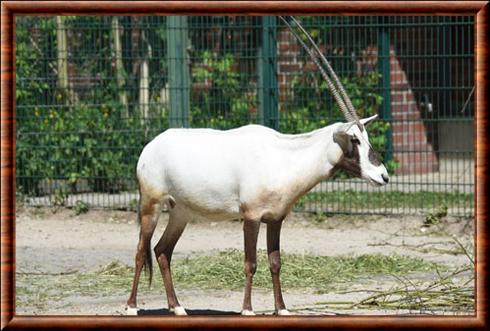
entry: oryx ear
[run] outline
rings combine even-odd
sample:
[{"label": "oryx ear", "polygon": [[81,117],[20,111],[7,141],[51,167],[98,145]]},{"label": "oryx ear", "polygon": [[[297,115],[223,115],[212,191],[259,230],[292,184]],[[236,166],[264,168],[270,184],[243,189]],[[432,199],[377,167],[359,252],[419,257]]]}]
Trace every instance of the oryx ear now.
[{"label": "oryx ear", "polygon": [[361,124],[366,125],[370,123],[371,121],[375,120],[378,116],[378,114],[376,114],[372,116],[367,118],[361,119],[360,120]]},{"label": "oryx ear", "polygon": [[351,140],[351,136],[344,131],[342,130],[337,130],[333,135],[333,139],[335,143],[336,143],[340,146],[342,150],[345,155],[349,156],[351,155],[353,150],[353,146]]},{"label": "oryx ear", "polygon": [[343,123],[336,129],[336,132],[342,132],[347,133],[353,126],[353,125],[357,123],[354,121],[351,122]]}]

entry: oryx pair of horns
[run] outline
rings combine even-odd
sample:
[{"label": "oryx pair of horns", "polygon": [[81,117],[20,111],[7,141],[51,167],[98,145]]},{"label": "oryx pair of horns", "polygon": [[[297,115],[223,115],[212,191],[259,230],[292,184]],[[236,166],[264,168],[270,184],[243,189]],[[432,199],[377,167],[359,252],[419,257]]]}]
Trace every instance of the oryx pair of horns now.
[{"label": "oryx pair of horns", "polygon": [[[364,127],[358,117],[355,109],[352,103],[338,77],[335,73],[330,64],[314,41],[310,35],[294,17],[290,16],[289,17],[305,36],[312,45],[317,54],[316,56],[312,50],[308,47],[302,39],[291,26],[287,19],[281,16],[279,17],[288,27],[298,41],[307,52],[319,70],[326,82],[329,89],[339,106],[347,121],[356,123],[362,133]],[[318,60],[318,56],[321,59],[331,77],[327,73]]]}]

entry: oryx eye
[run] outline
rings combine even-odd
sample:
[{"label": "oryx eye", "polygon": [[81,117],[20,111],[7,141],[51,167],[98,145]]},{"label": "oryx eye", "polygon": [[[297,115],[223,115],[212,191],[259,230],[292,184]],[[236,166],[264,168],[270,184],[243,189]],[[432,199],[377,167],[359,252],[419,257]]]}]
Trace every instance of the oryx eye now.
[{"label": "oryx eye", "polygon": [[355,144],[359,145],[360,143],[359,139],[355,137],[354,136],[351,140],[352,143]]}]

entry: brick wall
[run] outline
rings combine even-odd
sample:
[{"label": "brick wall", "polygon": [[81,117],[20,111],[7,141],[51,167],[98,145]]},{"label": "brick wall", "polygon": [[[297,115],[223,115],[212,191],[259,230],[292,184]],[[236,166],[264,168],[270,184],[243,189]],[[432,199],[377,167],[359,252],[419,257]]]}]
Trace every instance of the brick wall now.
[{"label": "brick wall", "polygon": [[285,102],[291,98],[290,92],[293,79],[302,69],[302,65],[298,60],[300,53],[300,46],[295,40],[291,40],[291,32],[287,29],[279,29],[277,32],[277,48],[278,56],[277,60],[278,74],[278,83],[280,104]]},{"label": "brick wall", "polygon": [[397,174],[419,174],[436,171],[438,170],[438,160],[432,145],[428,142],[429,129],[422,119],[418,103],[415,97],[408,78],[399,61],[394,50],[392,48],[390,52],[391,108],[393,122],[392,126],[393,138],[393,154],[395,159],[399,161],[401,166],[397,170]]}]

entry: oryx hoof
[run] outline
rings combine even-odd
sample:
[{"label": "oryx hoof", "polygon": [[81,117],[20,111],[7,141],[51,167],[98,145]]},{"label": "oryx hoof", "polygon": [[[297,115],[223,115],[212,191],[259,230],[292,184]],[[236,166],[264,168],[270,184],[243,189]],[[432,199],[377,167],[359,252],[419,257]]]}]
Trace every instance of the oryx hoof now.
[{"label": "oryx hoof", "polygon": [[244,316],[255,316],[255,313],[251,310],[250,310],[245,309],[241,311],[241,315]]},{"label": "oryx hoof", "polygon": [[126,315],[129,316],[137,316],[138,314],[139,308],[135,307],[131,307],[127,306],[125,310],[126,310]]},{"label": "oryx hoof", "polygon": [[177,306],[173,308],[168,309],[170,310],[169,311],[174,313],[177,316],[187,316],[187,314],[185,310],[182,306]]},{"label": "oryx hoof", "polygon": [[277,311],[277,315],[283,316],[287,316],[292,314],[286,309],[281,309]]}]

